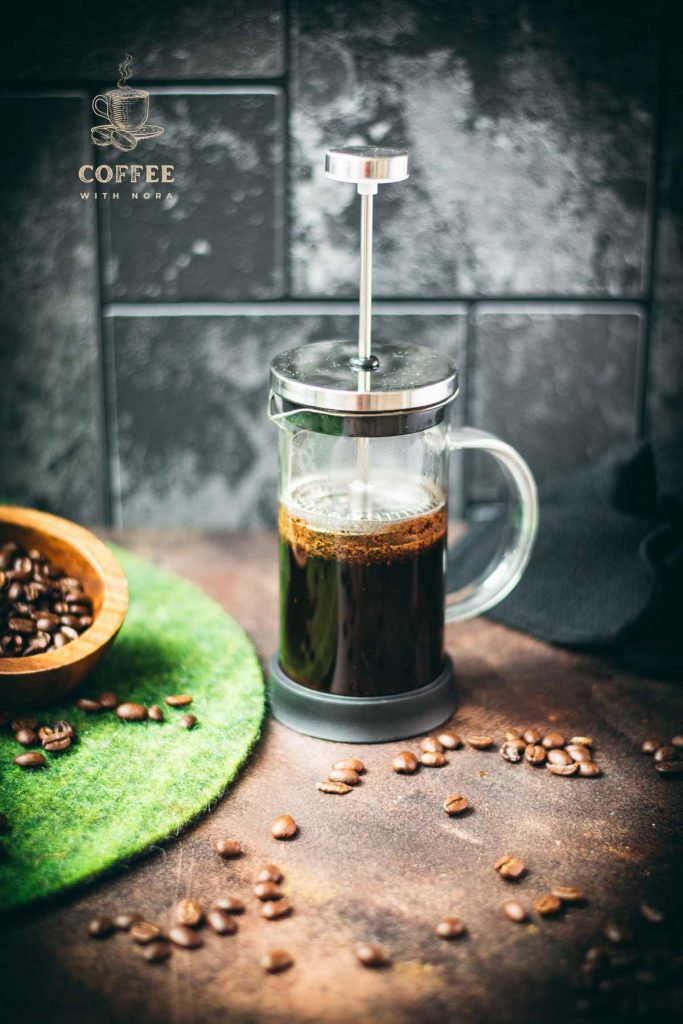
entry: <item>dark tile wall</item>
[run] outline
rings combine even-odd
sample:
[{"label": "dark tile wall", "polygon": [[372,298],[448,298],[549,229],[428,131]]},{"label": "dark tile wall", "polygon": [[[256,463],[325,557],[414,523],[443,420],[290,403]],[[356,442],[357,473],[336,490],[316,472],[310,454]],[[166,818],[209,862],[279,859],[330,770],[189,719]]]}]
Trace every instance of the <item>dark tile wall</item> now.
[{"label": "dark tile wall", "polygon": [[[541,481],[600,455],[613,441],[683,429],[683,11],[673,0],[461,0],[378,0],[371,8],[357,0],[230,0],[119,2],[105,12],[87,3],[57,5],[40,2],[13,13],[12,41],[0,72],[0,115],[4,140],[0,212],[0,499],[29,503],[88,522],[233,528],[274,521],[276,442],[265,414],[268,360],[286,347],[326,337],[355,335],[359,205],[353,189],[324,179],[323,150],[336,142],[406,145],[410,152],[411,178],[381,190],[376,206],[376,337],[420,341],[453,355],[464,380],[453,418],[498,432],[521,450]],[[132,154],[90,146],[91,98],[114,85],[125,52],[134,55],[134,84],[150,90],[150,119],[165,131]],[[127,162],[175,164],[172,200],[145,200],[148,185],[121,186],[121,199],[81,200],[76,170],[83,162]],[[499,481],[483,459],[454,472],[455,507],[498,498]]]}]

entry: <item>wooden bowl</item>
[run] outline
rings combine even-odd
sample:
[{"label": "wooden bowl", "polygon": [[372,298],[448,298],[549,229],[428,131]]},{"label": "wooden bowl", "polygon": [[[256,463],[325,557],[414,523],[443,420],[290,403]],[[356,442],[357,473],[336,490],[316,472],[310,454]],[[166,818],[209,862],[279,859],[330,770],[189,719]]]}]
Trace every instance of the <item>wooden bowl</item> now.
[{"label": "wooden bowl", "polygon": [[56,701],[79,685],[110,647],[123,622],[128,606],[128,590],[125,575],[111,551],[89,531],[67,520],[34,510],[0,505],[0,544],[11,539],[26,549],[37,548],[66,573],[81,579],[86,593],[93,603],[93,624],[76,639],[59,649],[22,658],[0,658],[0,709],[20,709],[34,707]]}]

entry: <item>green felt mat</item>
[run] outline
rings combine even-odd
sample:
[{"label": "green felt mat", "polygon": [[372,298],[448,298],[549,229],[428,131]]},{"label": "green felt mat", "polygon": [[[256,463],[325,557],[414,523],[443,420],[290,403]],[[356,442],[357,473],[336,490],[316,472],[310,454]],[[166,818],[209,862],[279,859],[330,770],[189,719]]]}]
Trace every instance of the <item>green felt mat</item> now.
[{"label": "green felt mat", "polygon": [[[45,770],[22,770],[12,762],[21,749],[5,731],[0,736],[0,809],[8,815],[11,830],[3,837],[7,851],[0,865],[0,910],[19,906],[89,880],[165,838],[214,803],[238,772],[258,736],[264,710],[263,678],[255,651],[241,628],[215,603],[193,585],[121,549],[114,550],[128,578],[131,598],[129,614],[111,651],[75,696],[95,696],[105,689],[114,691],[120,699],[164,706],[165,722],[124,723],[111,711],[90,716],[75,709],[72,700],[34,713],[42,723],[66,717],[76,728],[78,740],[69,751],[48,757]],[[195,699],[190,709],[172,709],[162,704],[165,694],[190,693]],[[179,717],[189,710],[198,716],[198,724],[190,732],[179,725]]]}]

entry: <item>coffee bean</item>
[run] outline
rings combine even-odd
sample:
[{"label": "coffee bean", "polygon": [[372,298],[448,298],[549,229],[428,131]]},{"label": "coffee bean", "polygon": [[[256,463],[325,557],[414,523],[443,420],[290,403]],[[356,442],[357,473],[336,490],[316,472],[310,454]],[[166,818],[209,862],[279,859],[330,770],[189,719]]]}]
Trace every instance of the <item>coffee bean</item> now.
[{"label": "coffee bean", "polygon": [[132,925],[143,920],[143,916],[137,912],[129,911],[127,912],[121,912],[114,917],[113,922],[116,929],[122,931],[129,931]]},{"label": "coffee bean", "polygon": [[42,743],[46,739],[53,739],[58,736],[67,736],[72,739],[75,734],[75,730],[69,721],[65,720],[57,720],[50,726],[42,726],[37,733]]},{"label": "coffee bean", "polygon": [[15,763],[21,767],[26,769],[41,768],[45,766],[46,762],[45,756],[41,753],[32,751],[20,755],[14,759]]},{"label": "coffee bean", "polygon": [[577,762],[572,762],[567,765],[547,763],[546,766],[547,770],[553,774],[559,776],[572,776],[577,774],[580,766]]},{"label": "coffee bean", "polygon": [[160,706],[155,704],[156,705],[151,705],[148,709],[148,718],[153,721],[158,722],[164,722],[164,715],[162,710]]},{"label": "coffee bean", "polygon": [[582,777],[590,778],[597,777],[601,774],[601,768],[594,762],[580,762],[579,765],[578,774]]},{"label": "coffee bean", "polygon": [[350,770],[360,774],[364,773],[366,769],[364,763],[360,760],[356,758],[345,758],[335,762],[332,767],[334,771],[341,771]]},{"label": "coffee bean", "polygon": [[526,746],[524,753],[524,759],[530,764],[534,766],[540,766],[545,764],[547,755],[545,748],[541,745],[537,744],[530,744]]},{"label": "coffee bean", "polygon": [[392,768],[394,772],[401,774],[413,774],[419,769],[419,762],[413,753],[409,751],[403,751],[394,757],[392,761]]},{"label": "coffee bean", "polygon": [[245,906],[242,900],[233,896],[225,896],[214,899],[213,907],[227,913],[234,914],[240,914],[244,912]]},{"label": "coffee bean", "polygon": [[683,749],[683,735],[677,734],[671,738],[670,743],[678,749]]},{"label": "coffee bean", "polygon": [[187,706],[193,702],[192,696],[185,694],[180,694],[178,695],[168,695],[164,697],[164,700],[167,705],[173,707],[182,707]]},{"label": "coffee bean", "polygon": [[425,752],[421,753],[419,760],[422,765],[428,767],[441,767],[448,763],[444,753],[439,751],[434,751],[432,752]]},{"label": "coffee bean", "polygon": [[642,743],[641,747],[641,751],[646,754],[654,754],[656,750],[660,748],[661,744],[659,740],[653,739],[647,739]]},{"label": "coffee bean", "polygon": [[141,704],[132,702],[127,702],[119,705],[116,709],[116,714],[119,719],[126,721],[143,721],[147,719],[147,710],[145,706]]},{"label": "coffee bean", "polygon": [[204,912],[201,904],[198,900],[191,898],[184,898],[177,903],[174,909],[174,924],[195,928],[201,924],[204,918]]},{"label": "coffee bean", "polygon": [[504,736],[504,742],[514,742],[518,741],[522,742],[522,746],[525,746],[526,744],[522,739],[521,732],[516,729],[510,729],[505,731]]},{"label": "coffee bean", "polygon": [[283,880],[283,874],[277,865],[271,864],[265,864],[259,871],[256,877],[256,882],[260,882],[269,881],[278,884]]},{"label": "coffee bean", "polygon": [[203,946],[203,940],[200,934],[193,929],[183,925],[176,925],[169,929],[168,937],[176,946],[186,949],[196,949]]},{"label": "coffee bean", "polygon": [[264,917],[269,920],[274,920],[289,915],[292,910],[292,904],[286,899],[281,899],[277,901],[267,901],[262,904],[261,912]]},{"label": "coffee bean", "polygon": [[495,862],[494,868],[503,879],[510,880],[518,880],[526,871],[526,867],[524,863],[520,858],[510,855],[504,855]]},{"label": "coffee bean", "polygon": [[132,940],[141,945],[149,943],[161,937],[162,933],[161,927],[155,923],[144,920],[139,920],[132,923],[129,930]]},{"label": "coffee bean", "polygon": [[96,713],[102,711],[102,707],[98,701],[86,698],[80,698],[75,701],[75,706],[80,710],[87,713]]},{"label": "coffee bean", "polygon": [[681,776],[683,773],[683,760],[678,760],[674,761],[667,761],[656,763],[655,768],[658,773],[663,776],[672,778]]},{"label": "coffee bean", "polygon": [[383,967],[389,964],[389,957],[386,950],[380,945],[373,943],[362,943],[356,946],[355,952],[357,958],[363,966],[372,968]]},{"label": "coffee bean", "polygon": [[420,747],[423,752],[442,752],[444,748],[442,744],[433,736],[424,737],[420,742]]},{"label": "coffee bean", "polygon": [[664,922],[665,918],[664,913],[660,910],[645,902],[642,902],[640,906],[641,917],[650,924],[660,924]]},{"label": "coffee bean", "polygon": [[287,951],[280,949],[271,949],[264,954],[260,962],[263,969],[268,973],[276,973],[284,971],[290,968],[294,962],[291,956]]},{"label": "coffee bean", "polygon": [[565,748],[568,755],[575,761],[585,763],[593,761],[593,755],[591,751],[588,747],[582,745],[570,744]]},{"label": "coffee bean", "polygon": [[594,746],[594,741],[591,737],[583,736],[573,736],[569,741],[569,745],[576,745],[581,746],[590,747]]},{"label": "coffee bean", "polygon": [[172,950],[170,943],[166,941],[157,940],[141,947],[140,954],[144,959],[151,963],[158,963],[166,960],[171,956]]},{"label": "coffee bean", "polygon": [[466,743],[473,748],[480,750],[485,750],[489,748],[493,745],[493,740],[490,736],[484,735],[472,735],[465,738]]},{"label": "coffee bean", "polygon": [[26,730],[35,731],[38,726],[38,720],[29,716],[24,718],[14,718],[11,722],[11,729],[15,734],[21,731]]},{"label": "coffee bean", "polygon": [[580,902],[585,899],[581,890],[575,887],[559,885],[552,885],[550,890],[551,894],[559,899],[564,903],[571,903]]},{"label": "coffee bean", "polygon": [[342,783],[348,786],[357,786],[361,781],[358,773],[351,769],[332,769],[329,774],[329,781]]},{"label": "coffee bean", "polygon": [[231,838],[217,837],[214,841],[213,845],[216,852],[223,858],[233,858],[241,855],[242,851],[240,842]]},{"label": "coffee bean", "polygon": [[51,738],[49,738],[43,741],[42,746],[45,751],[52,753],[60,753],[70,748],[72,741],[70,737],[66,735],[56,734]]},{"label": "coffee bean", "polygon": [[562,901],[556,896],[551,893],[540,896],[534,903],[534,908],[537,913],[542,916],[552,916],[558,913],[562,908]]},{"label": "coffee bean", "polygon": [[525,730],[523,734],[523,738],[527,744],[536,745],[540,743],[543,735],[540,730],[530,727]]},{"label": "coffee bean", "polygon": [[278,900],[282,898],[282,894],[277,883],[269,880],[265,880],[256,883],[254,887],[254,894],[256,898],[263,901],[274,900]]},{"label": "coffee bean", "polygon": [[574,763],[572,758],[564,749],[550,748],[547,753],[547,760],[548,764],[557,765],[570,765]]},{"label": "coffee bean", "polygon": [[654,754],[654,759],[656,763],[676,760],[679,757],[677,748],[672,745],[665,745],[657,749]]},{"label": "coffee bean", "polygon": [[298,827],[293,817],[288,814],[276,816],[271,826],[271,833],[273,837],[279,840],[286,840],[294,837],[297,833]]},{"label": "coffee bean", "polygon": [[467,810],[469,803],[467,799],[458,794],[453,794],[444,801],[443,806],[446,813],[450,816],[456,816],[462,814]]},{"label": "coffee bean", "polygon": [[609,919],[603,926],[603,933],[608,942],[614,945],[624,945],[631,941],[632,937],[630,930],[618,922]]},{"label": "coffee bean", "polygon": [[502,904],[503,913],[512,921],[518,923],[526,921],[528,916],[526,911],[522,904],[515,900],[508,900]]},{"label": "coffee bean", "polygon": [[520,738],[508,740],[500,747],[499,752],[504,759],[511,763],[517,763],[522,759],[526,746],[525,742]]},{"label": "coffee bean", "polygon": [[13,735],[16,741],[23,746],[27,747],[36,745],[38,741],[38,737],[34,731],[30,729],[20,729]]},{"label": "coffee bean", "polygon": [[341,782],[331,781],[324,781],[316,783],[316,788],[321,792],[329,794],[343,795],[352,791],[352,787]]},{"label": "coffee bean", "polygon": [[212,907],[207,914],[207,923],[212,930],[218,934],[223,935],[233,934],[237,932],[238,928],[237,923],[231,915],[231,914],[217,907]]},{"label": "coffee bean", "polygon": [[105,915],[97,915],[88,923],[88,932],[91,937],[96,938],[104,938],[110,936],[114,930],[114,924],[111,918]]},{"label": "coffee bean", "polygon": [[461,937],[465,935],[467,931],[465,924],[458,917],[444,917],[437,925],[435,929],[435,934],[439,937],[448,940]]},{"label": "coffee bean", "polygon": [[184,714],[179,720],[180,726],[188,730],[193,729],[197,723],[198,719],[194,714]]},{"label": "coffee bean", "polygon": [[[74,640],[78,638],[78,634],[77,630],[73,628],[68,625],[62,625],[58,634],[55,634],[55,637],[60,636],[68,641]],[[101,706],[98,705],[98,710],[102,710]]]},{"label": "coffee bean", "polygon": [[542,745],[548,750],[564,747],[566,743],[565,737],[559,732],[549,732],[548,734],[544,735],[541,741]]},{"label": "coffee bean", "polygon": [[108,710],[113,709],[117,706],[118,702],[117,695],[110,691],[105,691],[99,695],[98,700],[101,707]]},{"label": "coffee bean", "polygon": [[445,731],[437,734],[437,739],[443,748],[450,750],[458,749],[462,744],[461,736],[451,731]]},{"label": "coffee bean", "polygon": [[36,625],[32,619],[28,618],[14,617],[10,617],[8,620],[7,625],[10,631],[24,636],[29,636],[36,632]]}]

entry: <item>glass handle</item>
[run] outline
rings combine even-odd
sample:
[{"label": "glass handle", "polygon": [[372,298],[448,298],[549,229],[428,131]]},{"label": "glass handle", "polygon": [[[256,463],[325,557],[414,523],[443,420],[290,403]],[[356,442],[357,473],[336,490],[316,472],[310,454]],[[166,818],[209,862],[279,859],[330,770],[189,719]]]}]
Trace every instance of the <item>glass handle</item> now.
[{"label": "glass handle", "polygon": [[528,563],[536,536],[538,524],[538,501],[536,484],[528,465],[515,449],[495,436],[481,430],[467,428],[448,428],[447,441],[450,451],[477,450],[486,452],[495,458],[504,473],[510,496],[510,508],[506,525],[498,552],[483,572],[464,588],[447,596],[445,618],[447,622],[461,621],[485,612],[503,600],[517,585]]}]

